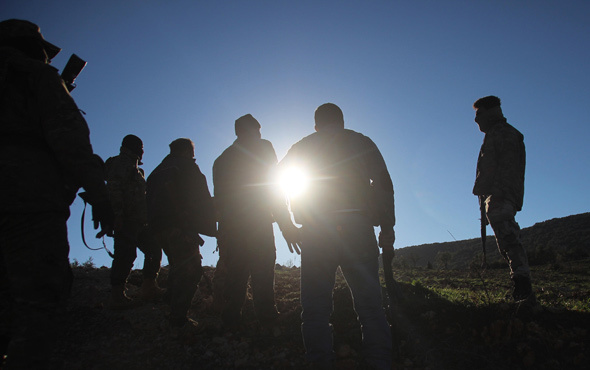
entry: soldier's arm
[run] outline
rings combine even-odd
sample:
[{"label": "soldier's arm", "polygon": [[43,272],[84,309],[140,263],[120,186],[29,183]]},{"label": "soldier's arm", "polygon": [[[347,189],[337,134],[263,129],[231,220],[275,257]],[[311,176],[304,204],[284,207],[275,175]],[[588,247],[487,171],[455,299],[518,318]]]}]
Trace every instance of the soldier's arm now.
[{"label": "soldier's arm", "polygon": [[61,78],[53,68],[49,67],[39,73],[37,81],[37,96],[39,120],[47,143],[54,154],[65,176],[74,187],[83,187],[97,203],[108,199],[104,178],[103,163],[99,156],[94,155],[90,142],[88,126],[73,99],[68,92]]},{"label": "soldier's arm", "polygon": [[110,158],[105,162],[106,174],[106,182],[110,201],[116,218],[121,218],[124,213],[124,208],[126,196],[125,191],[125,169],[120,160],[114,158]]},{"label": "soldier's arm", "polygon": [[500,197],[505,197],[506,193],[510,193],[516,183],[520,182],[524,176],[525,150],[523,141],[521,136],[514,133],[509,133],[504,136],[502,141],[496,146],[499,153],[497,177],[495,181],[496,195]]},{"label": "soldier's arm", "polygon": [[493,134],[487,133],[478,158],[476,178],[473,190],[473,195],[497,195],[498,191],[495,183],[497,174],[498,164],[497,140]]},{"label": "soldier's arm", "polygon": [[373,141],[365,136],[365,147],[369,177],[371,178],[374,192],[377,198],[377,204],[382,207],[377,211],[381,230],[388,229],[393,229],[396,221],[395,216],[394,191],[393,184],[385,162],[379,150]]}]

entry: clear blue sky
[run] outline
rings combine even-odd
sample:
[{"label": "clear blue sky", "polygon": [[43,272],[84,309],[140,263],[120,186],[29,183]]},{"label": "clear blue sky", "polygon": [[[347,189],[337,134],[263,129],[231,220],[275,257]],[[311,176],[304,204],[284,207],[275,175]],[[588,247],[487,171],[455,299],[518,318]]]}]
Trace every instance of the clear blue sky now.
[{"label": "clear blue sky", "polygon": [[[545,220],[589,211],[590,101],[590,1],[465,1],[273,1],[183,1],[129,0],[79,1],[1,0],[0,17],[26,19],[39,24],[46,39],[64,49],[52,63],[61,70],[72,52],[89,61],[72,95],[86,115],[95,151],[104,158],[118,154],[121,139],[130,132],[144,139],[144,169],[149,174],[168,152],[168,143],[179,137],[190,137],[196,144],[196,158],[212,189],[212,162],[235,139],[233,125],[237,117],[251,112],[261,123],[263,137],[273,142],[280,160],[294,142],[313,132],[313,112],[320,103],[333,102],[343,109],[347,127],[371,137],[381,150],[390,171],[396,191],[397,235],[396,248],[435,242],[472,238],[479,236],[479,213],[476,196],[471,195],[477,156],[483,137],[473,120],[472,102],[485,95],[500,96],[506,118],[525,135],[528,156],[524,208],[516,217],[523,228]],[[82,202],[76,200],[69,223],[71,256],[82,262],[92,256],[97,265],[111,265],[105,252],[86,251],[78,234]],[[300,262],[289,253],[280,233],[276,229],[277,263]],[[215,239],[207,238],[202,251],[205,266],[216,264]],[[136,265],[142,265],[141,252]],[[96,247],[100,242],[90,237]]]}]

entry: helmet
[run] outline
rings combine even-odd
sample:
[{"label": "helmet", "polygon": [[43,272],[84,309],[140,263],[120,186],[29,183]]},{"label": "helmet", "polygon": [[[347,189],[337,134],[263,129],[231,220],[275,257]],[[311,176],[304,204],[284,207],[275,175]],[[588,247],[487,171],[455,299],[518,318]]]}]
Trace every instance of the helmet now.
[{"label": "helmet", "polygon": [[130,134],[126,136],[125,136],[122,142],[121,146],[126,148],[133,152],[134,153],[140,158],[142,158],[143,152],[144,154],[143,147],[143,143],[141,139],[134,135]]},{"label": "helmet", "polygon": [[56,56],[62,49],[50,43],[44,39],[40,31],[40,28],[35,24],[26,20],[11,19],[0,22],[0,44],[13,44],[19,41],[28,41],[33,40],[39,43],[40,45],[45,51],[49,60]]}]

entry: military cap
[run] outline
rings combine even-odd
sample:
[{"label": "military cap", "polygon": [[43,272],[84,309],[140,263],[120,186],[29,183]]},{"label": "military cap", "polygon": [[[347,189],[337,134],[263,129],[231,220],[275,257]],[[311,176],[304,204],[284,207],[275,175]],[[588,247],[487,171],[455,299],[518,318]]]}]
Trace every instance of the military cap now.
[{"label": "military cap", "polygon": [[0,44],[8,41],[12,41],[22,39],[32,39],[40,42],[47,55],[50,60],[58,54],[62,49],[50,43],[44,39],[40,31],[40,28],[35,24],[26,20],[10,19],[0,22]]}]

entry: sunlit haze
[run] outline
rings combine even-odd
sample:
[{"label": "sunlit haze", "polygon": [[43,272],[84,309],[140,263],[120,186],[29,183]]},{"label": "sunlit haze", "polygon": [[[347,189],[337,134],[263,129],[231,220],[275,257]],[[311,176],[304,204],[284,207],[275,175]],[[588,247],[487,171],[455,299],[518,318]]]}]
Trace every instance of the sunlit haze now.
[{"label": "sunlit haze", "polygon": [[305,192],[309,184],[310,180],[304,170],[300,168],[294,167],[283,169],[283,171],[279,173],[279,183],[282,190],[287,196],[289,198],[295,198],[305,196]]},{"label": "sunlit haze", "polygon": [[[141,137],[144,143],[143,168],[148,175],[169,152],[168,143],[183,136],[195,141],[195,157],[213,192],[212,167],[214,160],[235,140],[234,121],[249,112],[260,122],[262,137],[272,142],[280,161],[295,142],[314,132],[314,110],[323,103],[333,102],[342,108],[346,127],[369,136],[382,151],[394,184],[396,207],[396,248],[422,244],[479,237],[479,212],[477,198],[472,195],[477,156],[483,137],[474,120],[473,101],[488,95],[499,96],[507,121],[524,134],[527,156],[524,207],[515,218],[523,228],[545,220],[589,211],[590,124],[587,106],[590,99],[590,1],[514,1],[502,0],[390,1],[386,0],[354,1],[286,1],[252,0],[245,1],[133,0],[76,1],[0,0],[0,17],[26,19],[38,24],[47,40],[63,49],[51,64],[61,70],[73,52],[88,62],[72,94],[89,124],[94,151],[104,159],[118,154],[122,138],[129,133]],[[111,258],[103,251],[90,251],[83,246],[79,230],[83,202],[76,198],[68,224],[71,256],[82,263],[92,257],[97,266],[111,266]],[[299,258],[290,253],[276,226],[277,263],[299,265]],[[207,237],[201,251],[204,266],[217,264],[216,239]],[[87,218],[86,239],[94,247],[101,246]],[[134,267],[141,268],[144,256],[140,251]]]}]

